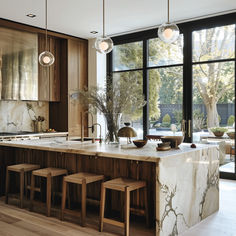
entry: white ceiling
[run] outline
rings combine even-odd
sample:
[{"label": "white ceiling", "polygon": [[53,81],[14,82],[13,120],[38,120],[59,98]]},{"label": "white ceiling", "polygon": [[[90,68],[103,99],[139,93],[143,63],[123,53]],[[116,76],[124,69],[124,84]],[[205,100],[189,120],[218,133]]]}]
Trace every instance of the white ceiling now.
[{"label": "white ceiling", "polygon": [[[48,29],[83,38],[91,38],[95,36],[89,32],[94,30],[99,32],[100,35],[102,31],[102,0],[48,0]],[[157,26],[167,20],[167,0],[106,0],[106,35],[122,34],[121,33]],[[236,0],[170,0],[170,21],[182,21],[188,19],[226,11],[227,12],[236,12]],[[45,18],[44,7],[45,0],[0,0],[0,17],[11,20],[39,27],[44,28],[45,24],[44,22]],[[34,18],[25,17],[29,12],[38,15]]]}]

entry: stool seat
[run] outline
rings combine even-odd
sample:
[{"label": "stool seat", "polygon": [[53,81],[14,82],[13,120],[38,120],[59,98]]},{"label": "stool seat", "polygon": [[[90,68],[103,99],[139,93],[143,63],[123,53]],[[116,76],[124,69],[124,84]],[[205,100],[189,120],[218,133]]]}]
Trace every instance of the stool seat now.
[{"label": "stool seat", "polygon": [[134,191],[134,190],[142,188],[146,186],[146,182],[144,181],[139,181],[131,179],[123,178],[118,178],[104,182],[104,187],[106,188],[120,191],[124,191],[128,188],[129,191]]},{"label": "stool seat", "polygon": [[54,168],[50,167],[51,168],[46,168],[33,171],[32,174],[36,176],[46,177],[50,175],[52,177],[63,175],[66,175],[67,174],[67,170],[65,169],[58,168]]},{"label": "stool seat", "polygon": [[81,184],[82,184],[83,180],[85,180],[85,184],[88,184],[94,182],[99,181],[104,179],[104,175],[98,175],[90,173],[84,172],[80,172],[82,173],[78,173],[70,175],[64,177],[64,181],[72,183]]},{"label": "stool seat", "polygon": [[32,210],[34,203],[33,205],[34,200],[35,184],[35,177],[37,176],[46,178],[47,182],[47,186],[46,190],[47,194],[46,198],[47,216],[50,216],[51,212],[51,203],[52,185],[52,181],[53,177],[58,177],[69,174],[67,173],[69,172],[65,169],[60,168],[48,167],[50,168],[45,168],[32,171],[31,180],[31,192],[30,199],[31,203],[30,210]]},{"label": "stool seat", "polygon": [[[118,178],[102,183],[101,187],[101,191],[100,212],[100,218],[99,229],[101,233],[103,230],[103,224],[106,223],[121,227],[125,230],[124,231],[125,236],[129,236],[129,229],[130,209],[130,192],[135,191],[133,190],[143,189],[144,193],[144,203],[145,207],[146,221],[147,225],[149,225],[148,212],[147,191],[146,183],[147,182],[138,180],[123,178]],[[104,217],[105,204],[106,194],[106,189],[109,189],[124,192],[125,201],[124,208],[125,216],[125,220],[126,221],[122,222]]]},{"label": "stool seat", "polygon": [[61,209],[61,220],[64,220],[64,214],[65,212],[69,213],[73,213],[70,211],[67,210],[69,209],[65,209],[66,202],[67,184],[69,183],[80,184],[81,186],[81,226],[85,226],[86,222],[86,202],[87,184],[105,180],[104,179],[104,175],[100,175],[91,173],[83,172],[79,172],[81,173],[77,173],[69,175],[64,177],[63,182],[62,204]]},{"label": "stool seat", "polygon": [[25,164],[20,164],[8,166],[7,169],[10,171],[19,172],[23,171],[26,172],[35,170],[40,168],[40,165],[30,164],[23,163]]},{"label": "stool seat", "polygon": [[10,173],[11,172],[16,172],[20,174],[20,207],[23,208],[24,189],[25,181],[27,182],[27,177],[25,180],[25,174],[27,174],[27,173],[35,170],[40,168],[40,165],[31,164],[23,163],[22,164],[18,164],[9,166],[7,166],[6,175],[6,183],[5,200],[6,204],[8,204],[9,183]]}]

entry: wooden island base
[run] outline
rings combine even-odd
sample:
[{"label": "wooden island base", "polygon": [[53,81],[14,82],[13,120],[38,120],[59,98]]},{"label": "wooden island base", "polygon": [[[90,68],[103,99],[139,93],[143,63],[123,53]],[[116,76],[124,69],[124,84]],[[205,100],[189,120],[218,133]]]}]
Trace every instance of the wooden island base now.
[{"label": "wooden island base", "polygon": [[[217,147],[212,145],[202,145],[198,144],[196,149],[191,148],[189,144],[181,144],[178,149],[172,149],[168,151],[156,151],[156,143],[150,142],[140,150],[133,146],[126,147],[87,142],[82,143],[73,141],[57,140],[33,140],[1,142],[0,145],[0,184],[0,194],[4,196],[5,182],[5,171],[7,165],[22,163],[39,164],[41,168],[50,167],[64,168],[68,170],[70,174],[81,172],[88,172],[105,175],[105,180],[123,177],[138,180],[144,180],[147,184],[148,207],[150,227],[155,227],[155,236],[178,235],[204,219],[215,212],[219,209],[219,157]],[[106,209],[105,214],[109,217],[117,216],[122,218],[124,214],[123,210],[124,199],[122,194],[116,191],[107,191]],[[145,221],[144,212],[144,191],[141,189],[131,193],[130,201],[131,203],[131,218],[136,222],[135,214],[139,215],[144,223]],[[88,208],[91,203],[97,203],[97,215],[99,211],[100,189],[100,182],[87,187],[87,197],[92,200],[88,201]],[[70,191],[71,209],[75,209],[79,205],[80,194],[80,190],[79,186],[71,184]],[[55,192],[61,192],[62,183],[62,179],[56,179],[53,184]],[[17,181],[13,179],[10,191],[15,192],[19,191]],[[61,198],[55,195],[55,202],[60,206]],[[37,198],[40,200],[40,193]]]}]

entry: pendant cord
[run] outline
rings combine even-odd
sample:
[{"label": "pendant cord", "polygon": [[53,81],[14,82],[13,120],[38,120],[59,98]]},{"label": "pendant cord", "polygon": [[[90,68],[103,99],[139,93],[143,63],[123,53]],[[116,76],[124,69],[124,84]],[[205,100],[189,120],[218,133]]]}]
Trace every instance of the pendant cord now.
[{"label": "pendant cord", "polygon": [[103,39],[105,36],[105,0],[103,0]]},{"label": "pendant cord", "polygon": [[170,23],[169,16],[169,0],[168,0],[167,4],[168,12],[168,19],[167,23],[169,24]]},{"label": "pendant cord", "polygon": [[45,35],[46,47],[46,51],[48,51],[47,40],[47,0],[45,0]]}]

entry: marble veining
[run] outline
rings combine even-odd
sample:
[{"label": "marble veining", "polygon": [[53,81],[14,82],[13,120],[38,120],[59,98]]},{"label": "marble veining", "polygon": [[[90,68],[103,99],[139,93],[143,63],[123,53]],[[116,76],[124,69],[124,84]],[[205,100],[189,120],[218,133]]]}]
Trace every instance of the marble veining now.
[{"label": "marble veining", "polygon": [[0,101],[0,132],[9,132],[30,131],[34,131],[33,122],[32,123],[32,118],[29,114],[26,103],[31,104],[36,116],[41,116],[45,117],[45,120],[42,125],[43,130],[47,129],[49,125],[49,104],[48,102],[44,102],[14,101]]},{"label": "marble veining", "polygon": [[175,156],[175,158],[166,158],[160,159],[157,168],[157,175],[156,182],[157,186],[156,193],[157,197],[156,201],[160,204],[159,205],[156,211],[156,235],[161,236],[178,235],[215,212],[219,209],[219,154],[216,146],[209,146],[202,149],[200,149],[193,152]]}]

